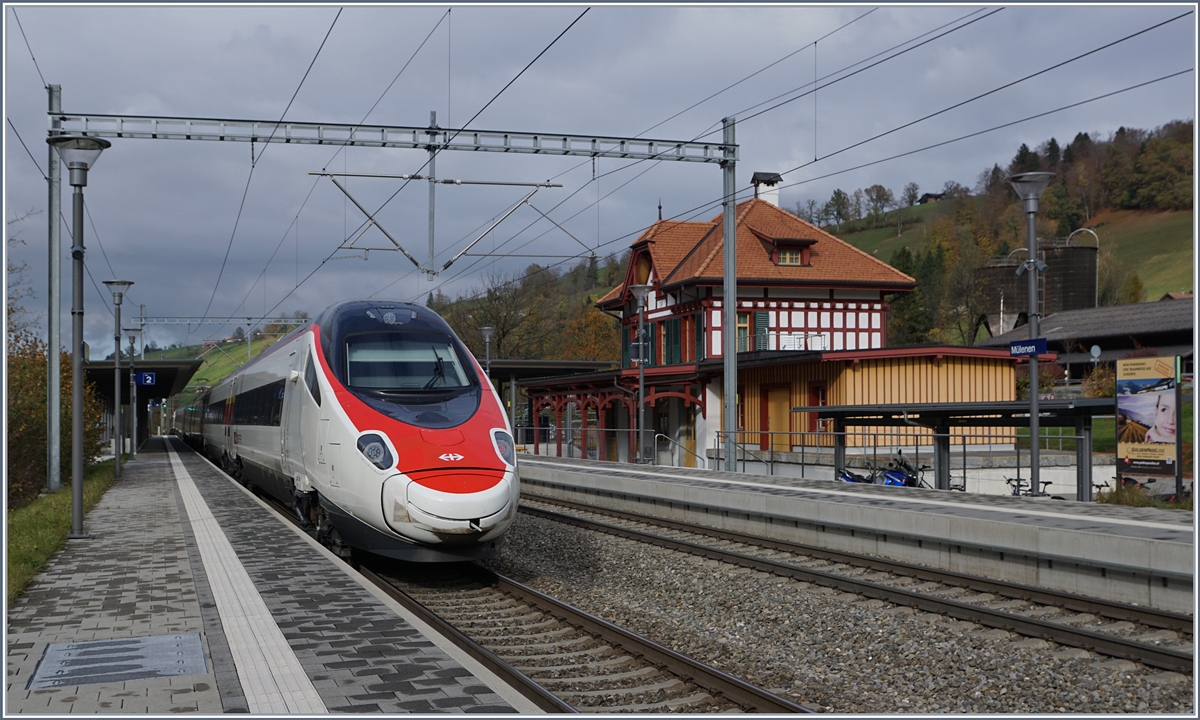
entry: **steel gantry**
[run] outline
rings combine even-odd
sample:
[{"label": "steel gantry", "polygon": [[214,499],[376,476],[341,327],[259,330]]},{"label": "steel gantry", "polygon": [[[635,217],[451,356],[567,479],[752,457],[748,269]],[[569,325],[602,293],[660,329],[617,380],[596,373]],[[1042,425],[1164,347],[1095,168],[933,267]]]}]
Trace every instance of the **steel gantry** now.
[{"label": "steel gantry", "polygon": [[[70,134],[101,138],[155,139],[297,144],[429,150],[431,157],[442,151],[488,152],[618,159],[708,163],[718,164],[723,168],[724,281],[722,307],[723,334],[727,341],[736,335],[736,248],[734,214],[738,147],[734,140],[734,118],[724,118],[722,142],[681,141],[630,137],[438,128],[432,117],[428,127],[267,121],[236,119],[167,117],[101,114],[71,114],[59,112],[53,97],[48,118],[49,136]],[[736,416],[736,351],[730,342],[723,343],[725,470],[734,471]],[[433,182],[431,177],[431,208]]]}]

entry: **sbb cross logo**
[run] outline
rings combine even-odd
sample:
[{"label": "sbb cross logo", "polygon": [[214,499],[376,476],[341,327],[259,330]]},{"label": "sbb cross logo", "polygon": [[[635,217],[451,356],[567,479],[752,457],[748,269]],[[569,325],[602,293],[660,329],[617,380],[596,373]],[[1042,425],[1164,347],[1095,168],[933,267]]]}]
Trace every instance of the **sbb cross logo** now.
[{"label": "sbb cross logo", "polygon": [[450,461],[457,461],[463,459],[464,456],[454,453],[448,453],[439,456],[439,459],[449,462]]}]

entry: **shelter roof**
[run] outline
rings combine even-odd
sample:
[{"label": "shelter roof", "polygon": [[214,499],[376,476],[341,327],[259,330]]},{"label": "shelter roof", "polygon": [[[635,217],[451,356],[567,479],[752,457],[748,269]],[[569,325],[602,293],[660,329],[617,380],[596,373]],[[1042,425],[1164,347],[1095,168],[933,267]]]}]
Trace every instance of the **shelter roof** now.
[{"label": "shelter roof", "polygon": [[[1182,299],[1166,302],[1152,302],[1061,311],[1045,317],[1040,323],[1039,332],[1049,342],[1086,341],[1111,337],[1143,337],[1154,334],[1192,333],[1194,326],[1195,299]],[[977,344],[982,347],[1004,347],[1011,341],[1028,339],[1029,333],[1028,326],[1021,326]]]}]

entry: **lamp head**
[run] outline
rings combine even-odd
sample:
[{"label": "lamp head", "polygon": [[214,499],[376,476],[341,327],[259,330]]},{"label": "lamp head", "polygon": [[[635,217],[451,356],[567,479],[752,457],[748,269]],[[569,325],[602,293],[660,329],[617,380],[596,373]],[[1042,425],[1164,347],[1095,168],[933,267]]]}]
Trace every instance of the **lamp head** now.
[{"label": "lamp head", "polygon": [[630,285],[629,290],[634,296],[638,303],[639,307],[644,305],[645,299],[654,286],[647,284],[642,285]]},{"label": "lamp head", "polygon": [[483,327],[479,328],[479,329],[485,340],[485,343],[489,343],[492,336],[493,336],[495,328],[490,326],[488,327]]},{"label": "lamp head", "polygon": [[109,288],[113,295],[113,300],[115,305],[120,306],[122,302],[123,296],[134,283],[130,281],[117,280],[102,281]]},{"label": "lamp head", "polygon": [[86,187],[87,172],[94,164],[103,150],[111,146],[110,142],[104,139],[91,137],[83,135],[60,135],[47,138],[47,142],[57,150],[64,163],[66,163],[70,171],[70,185],[77,187]]},{"label": "lamp head", "polygon": [[1009,176],[1006,180],[1024,203],[1026,212],[1037,212],[1039,198],[1057,174],[1050,172],[1028,172]]}]

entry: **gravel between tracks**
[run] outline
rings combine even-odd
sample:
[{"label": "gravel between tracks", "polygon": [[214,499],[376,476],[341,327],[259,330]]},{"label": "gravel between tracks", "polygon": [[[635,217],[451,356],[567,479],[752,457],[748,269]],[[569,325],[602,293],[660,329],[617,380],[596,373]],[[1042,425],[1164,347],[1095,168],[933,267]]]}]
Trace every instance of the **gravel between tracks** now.
[{"label": "gravel between tracks", "polygon": [[1195,713],[1193,678],[939,616],[673,552],[521,514],[510,529],[500,558],[487,563],[499,572],[664,645],[796,701],[837,713]]}]

